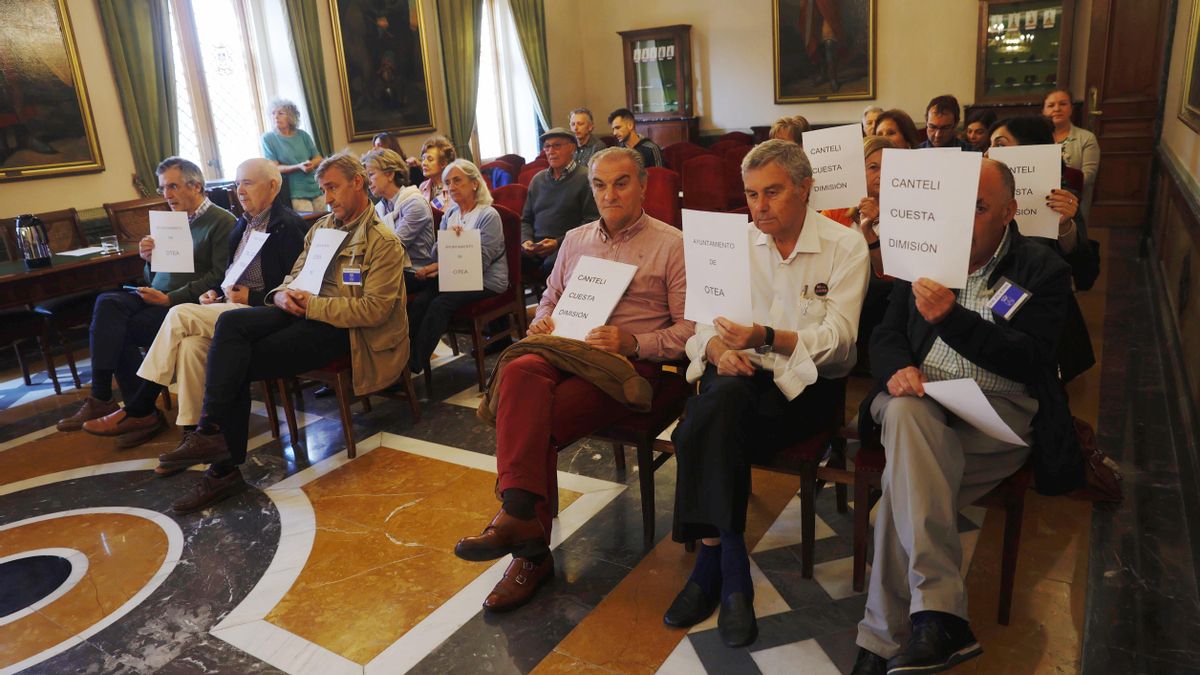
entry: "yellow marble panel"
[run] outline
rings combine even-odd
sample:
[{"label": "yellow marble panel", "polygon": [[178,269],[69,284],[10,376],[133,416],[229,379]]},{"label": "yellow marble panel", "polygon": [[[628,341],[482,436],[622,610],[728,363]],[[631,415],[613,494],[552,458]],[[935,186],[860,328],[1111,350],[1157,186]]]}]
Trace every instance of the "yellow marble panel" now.
[{"label": "yellow marble panel", "polygon": [[31,550],[47,548],[72,548],[87,556],[89,567],[83,578],[63,596],[32,614],[0,628],[0,668],[10,665],[50,647],[86,629],[125,603],[145,585],[161,567],[168,549],[167,536],[158,525],[146,519],[126,514],[102,513],[73,515],[27,524],[0,532],[0,558]]},{"label": "yellow marble panel", "polygon": [[[453,555],[453,546],[461,537],[479,532],[500,508],[493,492],[495,473],[381,447],[304,486],[315,512],[317,529],[311,554],[293,587],[266,617],[271,622],[355,662],[366,664],[482,573],[486,565],[462,561]],[[580,494],[560,489],[560,506],[565,509]]]}]

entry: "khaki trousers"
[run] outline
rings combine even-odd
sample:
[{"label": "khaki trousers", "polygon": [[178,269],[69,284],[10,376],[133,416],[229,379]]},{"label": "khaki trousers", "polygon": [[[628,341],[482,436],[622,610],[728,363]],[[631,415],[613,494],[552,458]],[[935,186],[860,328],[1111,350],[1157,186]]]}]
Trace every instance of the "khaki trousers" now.
[{"label": "khaki trousers", "polygon": [[166,386],[178,380],[178,411],[176,423],[181,426],[198,424],[202,407],[207,356],[217,320],[222,313],[248,306],[232,303],[217,303],[207,305],[183,304],[172,307],[164,320],[137,373],[142,379]]},{"label": "khaki trousers", "polygon": [[[957,526],[959,509],[977,500],[1025,464],[1031,449],[994,440],[946,411],[929,397],[892,397],[883,392],[872,403],[871,414],[882,426],[882,439],[887,461],[882,477],[882,497],[879,501],[874,530],[874,550],[865,615],[858,628],[857,645],[887,659],[898,653],[910,631],[910,615],[918,611],[933,610],[968,618],[961,564],[962,550]],[[990,395],[986,396],[1001,418],[1027,442],[1031,439],[1031,424],[1037,409],[1037,400],[1022,394]]]}]

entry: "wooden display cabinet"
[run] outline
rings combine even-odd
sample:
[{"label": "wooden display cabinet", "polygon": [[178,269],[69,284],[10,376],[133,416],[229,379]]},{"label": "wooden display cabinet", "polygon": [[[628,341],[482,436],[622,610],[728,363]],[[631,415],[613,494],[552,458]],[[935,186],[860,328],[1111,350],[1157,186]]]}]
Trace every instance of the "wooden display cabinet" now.
[{"label": "wooden display cabinet", "polygon": [[619,32],[623,45],[627,107],[634,113],[639,132],[662,147],[685,140],[696,142],[698,138],[698,118],[693,116],[694,109],[690,41],[690,25],[673,25],[661,27]]},{"label": "wooden display cabinet", "polygon": [[979,28],[977,62],[976,103],[1002,103],[1041,102],[1048,92],[1068,86],[1074,14],[1074,0],[979,0]]}]

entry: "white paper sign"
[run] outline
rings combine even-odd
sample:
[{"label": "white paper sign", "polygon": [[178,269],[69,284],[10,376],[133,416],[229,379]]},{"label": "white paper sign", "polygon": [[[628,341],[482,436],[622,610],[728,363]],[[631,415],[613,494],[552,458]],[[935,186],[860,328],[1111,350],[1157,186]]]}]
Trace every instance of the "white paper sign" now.
[{"label": "white paper sign", "polygon": [[963,288],[967,278],[981,159],[981,154],[973,152],[935,153],[884,149],[880,201],[880,240],[885,274],[911,282],[924,276],[949,288]]},{"label": "white paper sign", "polygon": [[814,183],[808,204],[815,210],[856,207],[867,194],[866,181],[862,153],[862,129],[860,124],[851,124],[802,133],[803,146],[812,167]]},{"label": "white paper sign", "polygon": [[1015,219],[1022,235],[1055,238],[1058,234],[1058,224],[1060,215],[1045,203],[1052,190],[1061,187],[1061,150],[1057,144],[1042,145],[1033,145],[994,147],[989,149],[989,158],[1002,162],[1008,166],[1014,175],[1018,208]]},{"label": "white paper sign", "polygon": [[588,256],[582,256],[572,271],[569,281],[552,314],[555,335],[581,340],[594,328],[604,325],[627,288],[637,270],[636,266]]},{"label": "white paper sign", "polygon": [[151,257],[151,271],[170,273],[194,273],[194,257],[192,236],[186,213],[181,211],[150,211],[150,235],[155,242]]},{"label": "white paper sign", "polygon": [[304,265],[299,274],[293,279],[288,288],[305,291],[315,295],[319,295],[325,274],[330,264],[336,256],[341,243],[349,233],[345,231],[329,228],[321,228],[314,233],[308,249]]},{"label": "white paper sign", "polygon": [[711,325],[716,317],[721,316],[745,326],[753,323],[749,249],[752,227],[741,214],[729,214],[689,210],[682,210],[687,287],[685,305],[685,319]]},{"label": "white paper sign", "polygon": [[228,268],[220,287],[227,288],[236,285],[242,275],[261,250],[270,235],[266,232],[253,231],[238,257]]},{"label": "white paper sign", "polygon": [[453,229],[441,231],[437,241],[438,253],[438,276],[439,292],[460,291],[478,291],[483,289],[483,278],[481,236],[480,229],[463,229],[458,236]]},{"label": "white paper sign", "polygon": [[961,419],[990,437],[1005,442],[1021,446],[1028,446],[1003,420],[991,405],[975,380],[966,378],[962,379],[923,383],[925,393]]}]

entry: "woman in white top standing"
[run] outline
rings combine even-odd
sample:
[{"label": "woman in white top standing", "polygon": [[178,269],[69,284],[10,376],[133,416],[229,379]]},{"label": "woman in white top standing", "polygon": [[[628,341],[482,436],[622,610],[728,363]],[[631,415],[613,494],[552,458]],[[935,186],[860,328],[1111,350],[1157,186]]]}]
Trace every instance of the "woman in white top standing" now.
[{"label": "woman in white top standing", "polygon": [[1073,107],[1070,94],[1063,90],[1054,90],[1045,97],[1043,104],[1043,115],[1051,120],[1054,126],[1053,136],[1055,142],[1061,145],[1063,160],[1067,166],[1081,171],[1084,175],[1084,185],[1080,210],[1086,220],[1089,216],[1095,182],[1100,162],[1100,148],[1096,137],[1092,132],[1073,125],[1071,118]]},{"label": "woman in white top standing", "polygon": [[418,279],[434,282],[409,296],[408,311],[411,343],[410,369],[415,375],[430,367],[430,358],[455,312],[470,303],[504,292],[508,286],[508,273],[503,226],[500,215],[492,205],[492,196],[477,166],[466,159],[456,159],[447,165],[440,176],[451,201],[441,223],[439,237],[459,236],[464,230],[475,229],[480,230],[483,286],[482,290],[441,292],[437,283],[439,265],[436,246],[433,252],[434,262],[416,271]]}]

